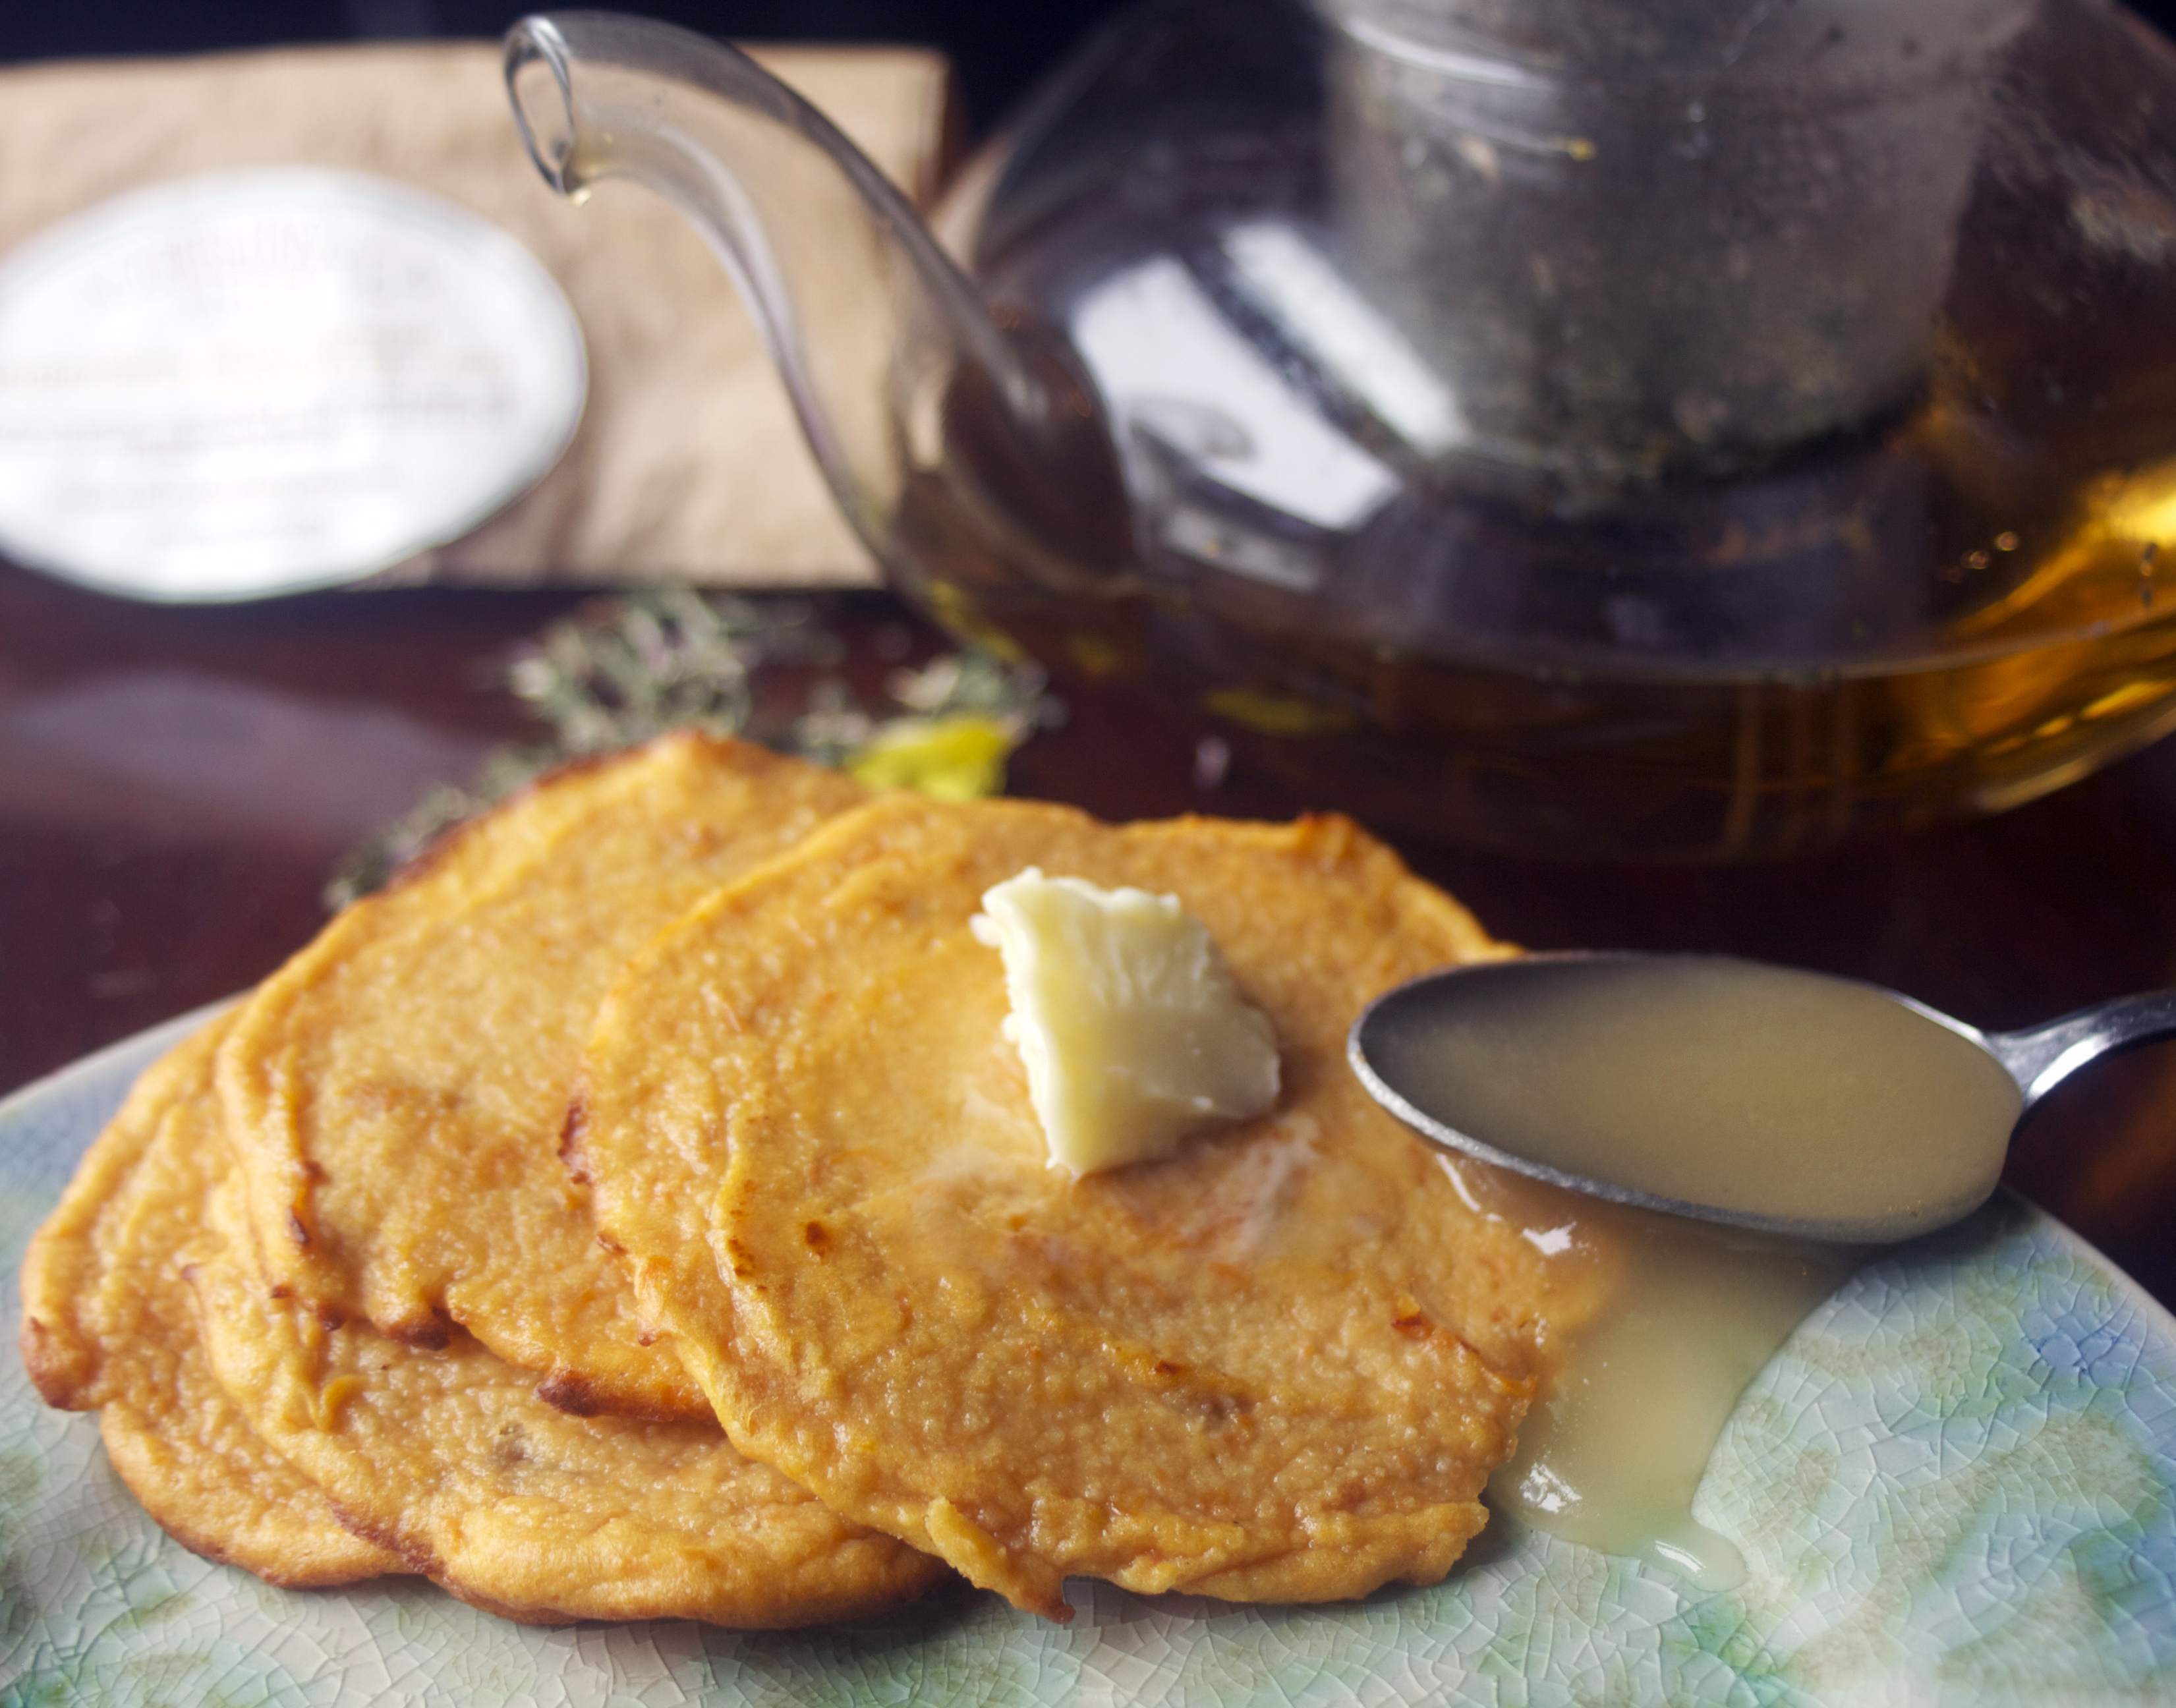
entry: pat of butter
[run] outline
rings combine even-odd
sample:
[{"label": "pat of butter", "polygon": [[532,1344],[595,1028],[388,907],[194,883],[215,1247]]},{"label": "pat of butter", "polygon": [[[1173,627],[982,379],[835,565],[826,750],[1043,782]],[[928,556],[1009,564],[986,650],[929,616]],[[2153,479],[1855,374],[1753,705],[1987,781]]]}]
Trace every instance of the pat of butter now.
[{"label": "pat of butter", "polygon": [[1280,1063],[1269,1019],[1242,1000],[1209,932],[1172,897],[1129,888],[1106,889],[1075,877],[1047,878],[1033,867],[987,891],[972,930],[1002,955],[1011,1009],[1004,1029],[1023,1059],[1032,1104],[1049,1145],[1051,1166],[1078,1175],[1171,1153],[1189,1131],[1265,1112],[1277,1097]]}]

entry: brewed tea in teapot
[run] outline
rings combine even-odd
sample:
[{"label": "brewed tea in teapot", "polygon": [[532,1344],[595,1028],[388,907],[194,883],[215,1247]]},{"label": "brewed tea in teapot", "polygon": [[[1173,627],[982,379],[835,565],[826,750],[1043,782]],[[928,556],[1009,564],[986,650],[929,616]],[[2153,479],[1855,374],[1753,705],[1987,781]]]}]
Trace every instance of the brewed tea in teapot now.
[{"label": "brewed tea in teapot", "polygon": [[897,587],[953,629],[1081,676],[1134,679],[1229,741],[1240,760],[1390,831],[1567,857],[1739,858],[1814,849],[2025,801],[2176,726],[2176,596],[2160,592],[2162,542],[2176,532],[2176,51],[2121,9],[2090,0],[1156,0],[1113,23],[970,165],[929,228],[824,119],[734,52],[669,27],[598,13],[531,18],[509,37],[509,81],[531,152],[563,191],[628,176],[669,195],[705,230],[764,327],[834,492]]}]

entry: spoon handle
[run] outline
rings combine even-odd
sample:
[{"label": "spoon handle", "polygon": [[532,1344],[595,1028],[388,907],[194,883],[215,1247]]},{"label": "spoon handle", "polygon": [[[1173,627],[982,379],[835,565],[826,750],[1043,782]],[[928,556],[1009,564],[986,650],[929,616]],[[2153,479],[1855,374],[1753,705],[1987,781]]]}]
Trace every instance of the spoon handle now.
[{"label": "spoon handle", "polygon": [[1985,1035],[1985,1043],[2019,1084],[2027,1109],[2076,1071],[2103,1056],[2176,1036],[2176,990],[2164,990],[2122,998],[2092,1006],[2028,1029]]}]

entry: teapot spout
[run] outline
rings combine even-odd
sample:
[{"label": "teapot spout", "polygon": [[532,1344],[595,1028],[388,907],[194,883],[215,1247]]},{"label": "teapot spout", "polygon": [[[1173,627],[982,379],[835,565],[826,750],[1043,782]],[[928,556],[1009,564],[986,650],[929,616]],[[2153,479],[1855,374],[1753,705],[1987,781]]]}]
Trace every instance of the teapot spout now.
[{"label": "teapot spout", "polygon": [[1025,574],[1053,587],[1121,579],[1131,546],[1116,463],[1091,386],[1045,341],[1000,325],[903,196],[821,113],[741,52],[672,25],[603,12],[568,12],[526,17],[505,38],[505,79],[525,142],[547,182],[573,200],[609,178],[630,178],[666,197],[696,226],[735,282],[779,369],[822,472],[850,523],[889,575],[910,591],[976,580],[969,559],[987,555],[993,586]]}]

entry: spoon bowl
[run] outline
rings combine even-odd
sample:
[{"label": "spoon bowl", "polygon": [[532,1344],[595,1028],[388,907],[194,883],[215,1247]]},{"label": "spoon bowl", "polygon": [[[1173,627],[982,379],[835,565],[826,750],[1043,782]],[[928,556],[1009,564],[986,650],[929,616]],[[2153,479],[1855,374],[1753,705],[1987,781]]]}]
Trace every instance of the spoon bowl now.
[{"label": "spoon bowl", "polygon": [[2176,991],[2118,998],[2026,1030],[1989,1034],[1879,985],[1730,957],[1594,953],[1532,955],[1436,971],[1387,993],[1364,1012],[1350,1033],[1347,1055],[1364,1085],[1388,1110],[1431,1140],[1521,1173],[1608,1199],[1696,1219],[1847,1243],[1885,1243],[1929,1232],[1966,1216],[1994,1190],[2013,1129],[2024,1112],[2071,1074],[2113,1053],[2176,1035]]}]

